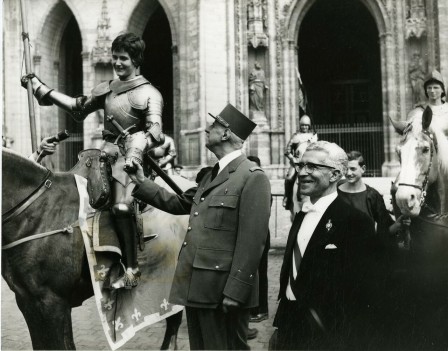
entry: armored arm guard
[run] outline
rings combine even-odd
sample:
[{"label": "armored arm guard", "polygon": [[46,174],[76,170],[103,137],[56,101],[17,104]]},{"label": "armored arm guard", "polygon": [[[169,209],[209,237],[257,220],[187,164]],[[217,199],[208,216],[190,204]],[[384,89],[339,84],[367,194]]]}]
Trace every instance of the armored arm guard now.
[{"label": "armored arm guard", "polygon": [[102,108],[101,103],[101,99],[97,97],[93,96],[88,97],[82,96],[74,98],[53,90],[48,94],[47,99],[48,100],[60,107],[64,110],[70,113],[73,118],[74,119],[79,122],[83,121],[90,113],[99,109]]},{"label": "armored arm guard", "polygon": [[162,131],[162,117],[163,103],[163,99],[159,91],[150,85],[150,93],[147,102],[147,108],[145,114],[145,130],[155,141],[160,142],[160,139]]},{"label": "armored arm guard", "polygon": [[[95,88],[91,97],[82,96],[78,97],[72,97],[54,90],[55,89],[50,88],[44,83],[34,74],[30,74],[30,75],[22,77],[21,82],[22,86],[26,87],[27,80],[31,79],[33,86],[34,95],[38,101],[39,105],[44,106],[50,106],[55,104],[64,110],[70,113],[75,120],[80,121],[84,120],[88,114],[102,107],[101,104],[101,97],[111,90],[108,90],[109,82],[102,83]],[[98,92],[95,94],[95,89]]]}]

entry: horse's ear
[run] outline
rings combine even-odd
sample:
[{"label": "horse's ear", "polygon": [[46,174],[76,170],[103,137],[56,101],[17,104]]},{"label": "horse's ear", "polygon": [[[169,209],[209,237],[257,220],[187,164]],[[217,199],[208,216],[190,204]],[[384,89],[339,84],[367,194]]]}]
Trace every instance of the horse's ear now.
[{"label": "horse's ear", "polygon": [[431,108],[428,106],[427,106],[423,113],[422,118],[422,126],[423,130],[427,130],[429,127],[431,123],[433,114]]},{"label": "horse's ear", "polygon": [[395,120],[390,117],[389,118],[395,130],[398,134],[403,135],[404,130],[407,124],[407,122],[405,121],[399,121]]}]

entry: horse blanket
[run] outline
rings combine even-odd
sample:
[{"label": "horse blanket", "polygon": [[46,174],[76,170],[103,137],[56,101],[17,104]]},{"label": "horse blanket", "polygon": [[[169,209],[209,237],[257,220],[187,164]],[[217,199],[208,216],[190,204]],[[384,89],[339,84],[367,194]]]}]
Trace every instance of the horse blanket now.
[{"label": "horse blanket", "polygon": [[[118,276],[120,267],[117,261],[121,252],[114,241],[115,235],[109,235],[110,241],[104,240],[104,236],[99,237],[98,232],[100,228],[111,227],[106,224],[111,220],[106,213],[95,213],[94,217],[87,218],[92,211],[90,207],[86,188],[87,180],[75,175],[80,195],[79,226],[84,240],[97,308],[109,346],[113,351],[122,346],[134,336],[136,332],[182,310],[183,306],[173,305],[168,302],[169,294],[176,264],[185,229],[179,220],[173,221],[173,216],[155,209],[143,215],[143,225],[145,234],[157,234],[156,238],[146,243],[144,250],[139,252],[138,259],[142,275],[138,286],[130,290],[123,289],[115,290],[109,288],[110,283]],[[148,233],[148,228],[158,233]]]}]

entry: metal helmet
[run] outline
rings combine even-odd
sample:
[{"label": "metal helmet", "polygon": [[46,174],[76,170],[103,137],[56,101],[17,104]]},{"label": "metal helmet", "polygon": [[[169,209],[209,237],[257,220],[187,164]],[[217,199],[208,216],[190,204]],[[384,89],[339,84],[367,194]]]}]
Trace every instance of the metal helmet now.
[{"label": "metal helmet", "polygon": [[311,126],[311,120],[309,116],[305,115],[304,115],[300,118],[299,123],[301,125],[307,125]]},{"label": "metal helmet", "polygon": [[444,81],[442,76],[441,73],[434,69],[428,77],[424,84],[424,89],[426,97],[428,98],[427,90],[427,86],[431,84],[436,84],[440,85],[443,91],[441,98],[446,96],[446,93]]}]

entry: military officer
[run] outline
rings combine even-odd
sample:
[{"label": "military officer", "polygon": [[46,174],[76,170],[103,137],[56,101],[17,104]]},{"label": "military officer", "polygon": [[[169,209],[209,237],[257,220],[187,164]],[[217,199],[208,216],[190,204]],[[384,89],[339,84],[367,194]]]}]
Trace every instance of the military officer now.
[{"label": "military officer", "polygon": [[187,320],[191,350],[209,349],[236,349],[240,350],[249,349],[247,337],[250,309],[258,305],[258,268],[265,244],[270,212],[270,183],[262,169],[248,160],[241,150],[245,141],[256,125],[229,103],[218,116],[210,115],[216,120],[207,129],[206,147],[215,154],[219,161],[211,170],[205,171],[197,186],[179,195],[168,192],[151,181],[144,178],[142,169],[139,165],[135,175],[130,173],[131,177],[137,184],[133,192],[136,198],[172,214],[190,214],[189,224],[185,240],[181,249],[170,295],[170,302],[186,306]]},{"label": "military officer", "polygon": [[143,62],[143,56],[145,44],[142,39],[131,33],[126,33],[116,37],[112,44],[112,63],[118,79],[101,83],[94,88],[91,95],[73,98],[49,88],[37,77],[33,75],[22,78],[22,84],[26,83],[27,79],[31,79],[35,96],[42,106],[55,104],[71,114],[75,120],[81,122],[92,112],[103,108],[105,117],[103,135],[104,143],[101,149],[106,152],[112,162],[112,171],[114,180],[112,193],[113,203],[111,210],[124,254],[124,264],[126,269],[120,277],[111,285],[115,288],[131,288],[137,285],[140,275],[137,259],[137,248],[136,227],[129,187],[131,181],[129,177],[123,170],[132,169],[133,161],[141,164],[143,159],[143,152],[156,146],[163,142],[162,128],[162,117],[163,99],[158,90],[154,87],[142,76],[137,74],[137,69]]}]

